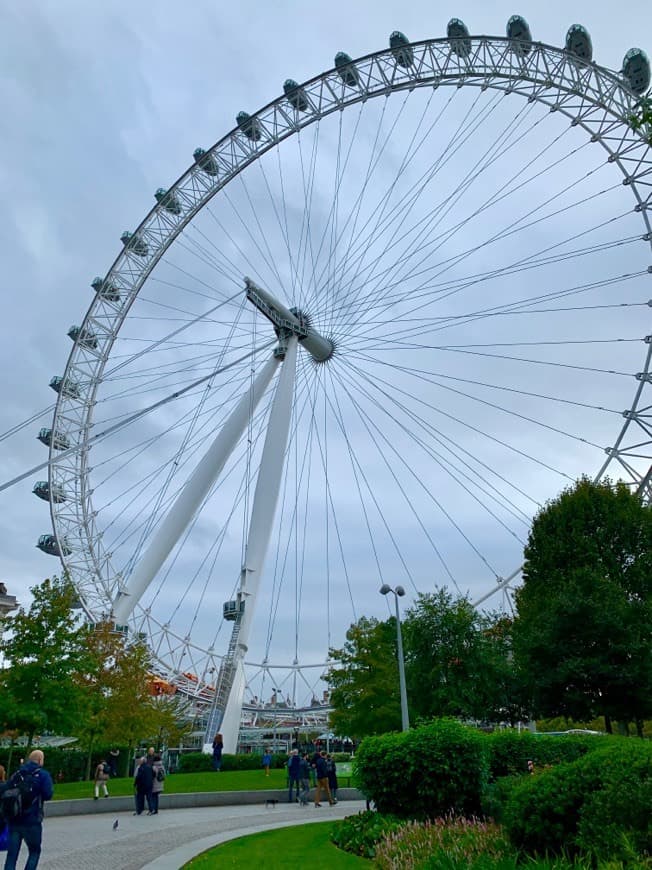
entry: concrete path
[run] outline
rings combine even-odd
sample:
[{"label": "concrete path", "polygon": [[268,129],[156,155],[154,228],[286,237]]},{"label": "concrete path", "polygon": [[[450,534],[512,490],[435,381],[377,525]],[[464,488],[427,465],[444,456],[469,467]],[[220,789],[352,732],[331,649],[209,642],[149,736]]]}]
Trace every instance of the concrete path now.
[{"label": "concrete path", "polygon": [[[250,806],[206,807],[162,811],[156,816],[135,816],[130,813],[80,815],[46,819],[44,825],[43,848],[39,870],[164,870],[177,870],[195,855],[221,842],[252,833],[292,825],[342,818],[365,809],[364,801],[343,801],[332,807],[325,803],[319,808],[283,803],[267,809],[260,805]],[[27,855],[23,845],[18,867],[22,866]],[[118,819],[118,829],[114,831],[112,825]]]}]

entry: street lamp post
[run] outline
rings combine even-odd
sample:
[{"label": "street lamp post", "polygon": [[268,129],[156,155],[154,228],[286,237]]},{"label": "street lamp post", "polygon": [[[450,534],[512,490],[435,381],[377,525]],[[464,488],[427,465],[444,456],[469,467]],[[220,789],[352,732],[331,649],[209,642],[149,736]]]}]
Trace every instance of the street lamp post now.
[{"label": "street lamp post", "polygon": [[405,670],[399,609],[398,598],[405,596],[405,591],[403,587],[399,585],[394,589],[387,584],[383,584],[380,589],[381,594],[386,595],[391,592],[394,595],[395,601],[397,632],[398,660],[401,707],[402,731],[409,731],[409,721],[405,674]]},{"label": "street lamp post", "polygon": [[278,750],[276,745],[277,741],[277,701],[278,697],[277,693],[280,691],[276,688],[273,688],[274,709],[273,740],[274,747],[273,752],[276,754]]}]

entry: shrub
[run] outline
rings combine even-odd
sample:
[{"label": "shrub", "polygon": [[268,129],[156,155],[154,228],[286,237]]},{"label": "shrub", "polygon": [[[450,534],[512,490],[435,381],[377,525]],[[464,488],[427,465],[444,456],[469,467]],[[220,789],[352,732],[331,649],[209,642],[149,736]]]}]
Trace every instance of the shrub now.
[{"label": "shrub", "polygon": [[[86,775],[88,752],[77,746],[71,748],[65,747],[49,747],[45,745],[41,745],[45,755],[45,767],[56,781],[61,773],[59,781],[72,782],[84,780]],[[20,758],[25,757],[26,747],[18,745],[14,745],[11,757],[11,764],[9,764],[9,747],[0,747],[0,763],[7,769],[8,773],[13,773],[19,766]],[[91,758],[91,778],[94,773],[96,765],[103,759],[107,759],[109,749],[116,748],[115,746],[100,746],[93,750]],[[128,755],[128,750],[123,747],[117,747],[120,751],[119,775],[123,774],[123,761]]]},{"label": "shrub", "polygon": [[523,779],[514,789],[506,807],[503,820],[507,832],[514,845],[530,853],[546,853],[559,854],[566,850],[572,855],[582,851],[604,860],[628,857],[633,850],[640,854],[649,850],[652,843],[648,830],[649,808],[652,797],[652,748],[645,742],[623,739],[606,745],[580,759]]},{"label": "shrub", "polygon": [[521,775],[516,776],[505,776],[488,783],[482,797],[482,815],[497,822],[502,822],[503,815],[512,793],[515,787],[522,782],[524,777]]},{"label": "shrub", "polygon": [[652,855],[652,829],[649,822],[650,808],[652,804],[652,750],[648,743],[627,741],[615,751],[602,754],[602,770],[603,786],[600,790],[588,795],[579,821],[577,841],[580,848],[593,856],[599,861],[619,859],[631,863],[632,856]]},{"label": "shrub", "polygon": [[351,753],[340,752],[338,753],[333,753],[332,756],[333,761],[337,763],[342,762],[342,763],[347,762],[352,762],[352,757]]},{"label": "shrub", "polygon": [[[251,753],[229,754],[223,753],[222,758],[221,771],[255,770],[262,769],[262,753]],[[200,752],[186,752],[179,755],[178,769],[180,773],[213,771],[213,763],[212,754]],[[272,755],[271,769],[281,769],[287,767],[288,755],[284,753]]]},{"label": "shrub", "polygon": [[581,762],[560,765],[534,776],[523,777],[523,781],[514,787],[504,812],[502,821],[513,845],[529,853],[547,853],[560,854],[565,847],[573,854],[577,852],[576,838],[579,813],[583,805],[587,787],[598,787],[595,777],[589,785],[587,774],[583,777],[577,769]]},{"label": "shrub", "polygon": [[486,735],[489,758],[489,779],[494,780],[500,777],[527,773],[527,761],[531,759],[539,767],[573,761],[595,750],[604,748],[607,743],[620,738],[610,738],[604,735],[565,735],[555,736],[537,735],[527,731],[517,732],[510,729]]},{"label": "shrub", "polygon": [[212,756],[201,752],[182,753],[179,758],[178,771],[184,773],[204,772],[213,770]]},{"label": "shrub", "polygon": [[[262,768],[262,755],[253,753],[245,754],[223,754],[221,767],[222,771],[254,770]],[[179,771],[183,773],[213,771],[212,755],[199,752],[181,754],[179,761]],[[273,755],[271,767],[277,769],[286,767],[288,755],[283,753]]]},{"label": "shrub", "polygon": [[411,822],[385,834],[376,849],[375,864],[382,870],[416,870],[420,868],[454,868],[493,867],[516,868],[517,854],[497,825],[473,819],[469,820],[450,817],[422,823]]},{"label": "shrub", "polygon": [[392,813],[402,818],[422,819],[451,814],[470,816],[479,815],[481,808],[481,798],[487,779],[487,766],[483,735],[452,720],[442,719],[410,731],[366,738],[359,747],[355,761],[356,777],[359,786],[368,799],[373,800],[381,813]]},{"label": "shrub", "polygon": [[371,811],[366,811],[353,816],[347,816],[340,822],[336,823],[331,834],[331,841],[341,849],[366,858],[373,858],[376,852],[376,844],[388,833],[400,827],[401,821],[394,816]]}]

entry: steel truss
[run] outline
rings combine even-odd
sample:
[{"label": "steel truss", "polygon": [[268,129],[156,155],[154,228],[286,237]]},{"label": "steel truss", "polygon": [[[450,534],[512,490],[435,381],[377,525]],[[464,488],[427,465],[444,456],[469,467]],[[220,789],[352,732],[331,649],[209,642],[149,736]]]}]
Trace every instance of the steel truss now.
[{"label": "steel truss", "polygon": [[[583,60],[561,49],[534,42],[528,55],[517,52],[508,38],[470,37],[471,52],[464,58],[453,50],[454,40],[436,39],[412,44],[413,62],[404,68],[389,49],[352,61],[356,76],[344,76],[334,68],[300,85],[298,90],[271,102],[219,141],[182,175],[143,220],[112,265],[102,284],[108,292],[98,292],[86,315],[64,372],[64,384],[77,384],[77,397],[59,393],[52,428],[69,439],[71,449],[61,452],[49,447],[49,486],[63,486],[69,497],[65,503],[50,503],[53,528],[59,543],[65,539],[72,552],[62,556],[63,565],[78,589],[83,608],[93,621],[107,614],[124,580],[111,566],[111,555],[104,547],[93,504],[89,439],[93,432],[94,406],[113,344],[134,300],[156,264],[204,205],[246,167],[288,137],[329,114],[367,100],[417,88],[474,87],[497,90],[540,103],[568,118],[570,125],[581,127],[623,174],[622,183],[632,189],[635,211],[640,212],[644,227],[641,240],[652,243],[650,216],[652,197],[652,151],[646,140],[650,130],[634,130],[629,123],[639,101],[620,74]],[[623,477],[650,498],[650,474],[642,476],[636,466],[652,462],[652,427],[648,389],[651,378],[652,336],[648,336],[644,366],[637,376],[639,384],[614,444],[605,448],[606,458],[595,479],[609,473]],[[138,605],[130,621],[135,630],[145,631],[163,676],[173,678],[182,667],[204,678],[211,667],[218,668],[221,657],[212,649],[204,650]],[[495,588],[504,589],[519,573],[519,568]],[[95,343],[80,341],[80,337],[93,333]]]}]

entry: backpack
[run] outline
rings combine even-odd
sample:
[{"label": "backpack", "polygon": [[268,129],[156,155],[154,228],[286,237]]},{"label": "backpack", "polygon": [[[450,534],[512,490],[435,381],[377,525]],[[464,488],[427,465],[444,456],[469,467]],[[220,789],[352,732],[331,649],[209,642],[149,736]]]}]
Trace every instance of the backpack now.
[{"label": "backpack", "polygon": [[0,815],[5,821],[10,823],[21,819],[41,796],[36,772],[30,772],[19,770],[10,779],[0,795]]},{"label": "backpack", "polygon": [[159,782],[163,782],[165,778],[165,773],[163,767],[161,767],[163,766],[159,767],[156,773],[156,780]]}]

